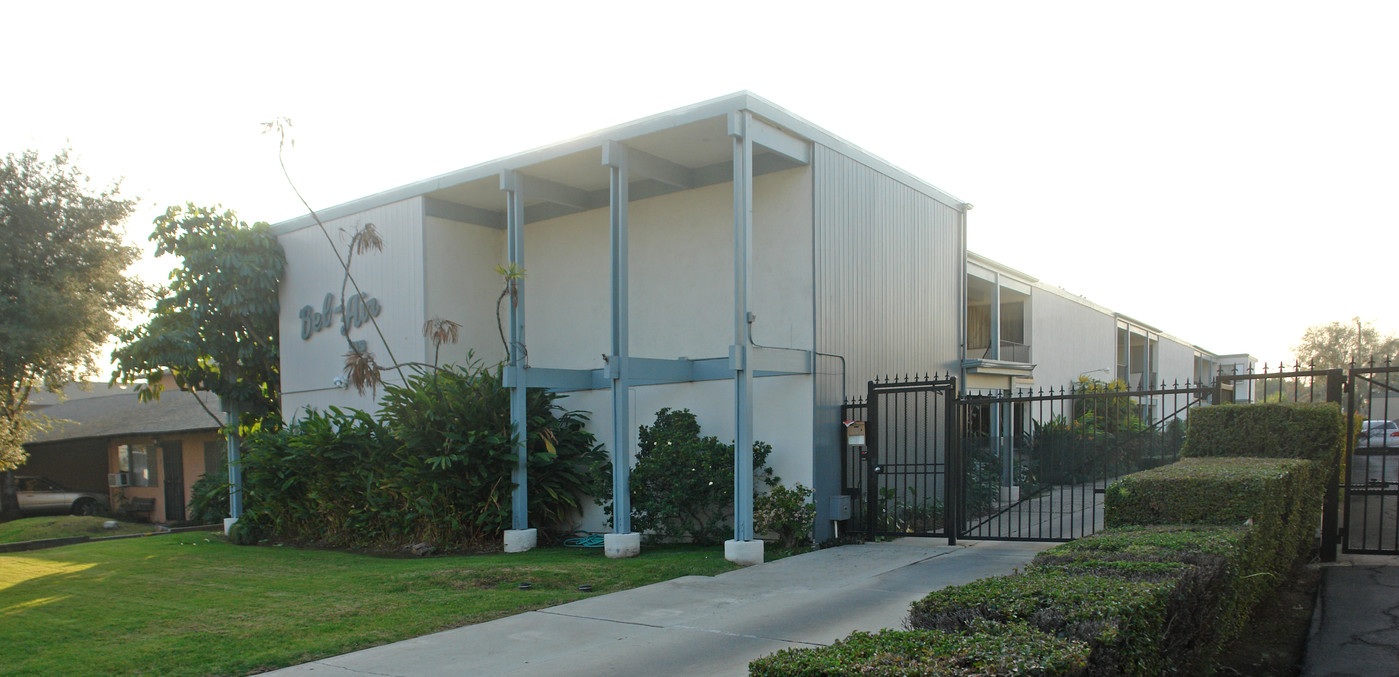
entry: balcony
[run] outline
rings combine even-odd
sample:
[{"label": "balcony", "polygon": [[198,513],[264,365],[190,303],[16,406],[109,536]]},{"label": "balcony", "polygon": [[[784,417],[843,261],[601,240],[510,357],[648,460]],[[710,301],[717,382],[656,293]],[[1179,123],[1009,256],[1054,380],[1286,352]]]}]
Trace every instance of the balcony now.
[{"label": "balcony", "polygon": [[967,356],[969,361],[974,359],[1031,364],[1031,347],[1026,344],[1002,340],[999,344],[999,357],[993,357],[990,345],[977,346],[969,347]]},{"label": "balcony", "polygon": [[1011,341],[999,341],[999,357],[990,357],[992,352],[989,345],[969,347],[962,365],[967,375],[967,384],[968,388],[1003,389],[1033,385],[1033,370],[1035,366],[1031,361],[1031,346]]}]

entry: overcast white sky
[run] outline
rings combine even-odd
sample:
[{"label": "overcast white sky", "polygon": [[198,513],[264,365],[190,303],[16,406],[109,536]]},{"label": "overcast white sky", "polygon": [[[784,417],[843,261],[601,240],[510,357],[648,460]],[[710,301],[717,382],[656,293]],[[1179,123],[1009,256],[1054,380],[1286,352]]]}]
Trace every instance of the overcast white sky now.
[{"label": "overcast white sky", "polygon": [[[1271,363],[1284,358],[1308,325],[1358,316],[1398,330],[1396,318],[1399,156],[1399,3],[1168,2],[666,3],[237,3],[25,3],[5,6],[7,79],[0,115],[0,153],[73,147],[85,171],[101,179],[124,177],[123,192],[142,201],[128,227],[133,240],[145,241],[152,218],[173,203],[221,203],[250,220],[278,221],[302,213],[276,167],[276,141],[260,135],[259,123],[284,115],[296,123],[292,170],[307,197],[317,208],[746,88],[977,206],[970,216],[970,248],[1219,353],[1248,352]],[[162,278],[161,265],[146,265],[144,275]]]}]

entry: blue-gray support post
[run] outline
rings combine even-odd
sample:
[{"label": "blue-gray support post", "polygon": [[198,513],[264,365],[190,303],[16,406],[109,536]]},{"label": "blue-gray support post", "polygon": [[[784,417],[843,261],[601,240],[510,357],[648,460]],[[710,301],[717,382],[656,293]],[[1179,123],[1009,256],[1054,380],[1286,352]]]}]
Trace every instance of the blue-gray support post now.
[{"label": "blue-gray support post", "polygon": [[[522,276],[516,276],[512,283],[513,287],[510,297],[510,325],[509,368],[514,374],[510,397],[510,413],[514,437],[513,445],[518,461],[512,473],[513,490],[511,507],[512,530],[528,530],[527,449],[527,417],[526,406],[527,384],[525,380],[525,284]],[[507,241],[509,262],[513,270],[522,273],[525,269],[523,249],[524,202],[523,183],[515,172],[502,172],[501,186],[507,193]]]},{"label": "blue-gray support post", "polygon": [[750,323],[749,302],[751,289],[753,200],[752,195],[753,167],[753,143],[747,131],[752,117],[749,111],[738,111],[729,115],[729,132],[733,140],[734,260],[734,323],[735,336],[732,359],[735,372],[735,448],[734,541],[749,541],[753,539],[753,503],[754,485],[752,456],[753,434],[753,373],[748,364],[750,340]]},{"label": "blue-gray support post", "polygon": [[[1003,423],[1005,419],[1002,408],[1011,406],[1003,403],[999,403],[991,406],[989,426],[993,451],[1002,461],[1002,485],[1007,488],[1011,486],[1013,478],[1013,467]],[[997,360],[1002,359],[1001,350],[1001,295],[1000,272],[995,272],[992,279],[993,289],[989,308],[990,328],[987,358]],[[1008,388],[1003,394],[1009,395],[1012,391]],[[1008,386],[1012,383],[1007,376]]]},{"label": "blue-gray support post", "polygon": [[603,164],[610,168],[611,321],[611,349],[607,370],[611,385],[612,418],[613,532],[619,534],[631,533],[629,480],[630,464],[630,403],[629,399],[630,369],[629,361],[628,234],[629,173],[627,159],[628,149],[619,143],[608,141],[603,148]]},{"label": "blue-gray support post", "polygon": [[230,517],[237,519],[243,514],[242,477],[240,441],[237,433],[240,414],[236,404],[224,397],[221,408],[226,414],[227,427],[232,431],[226,437],[226,443],[230,500]]}]

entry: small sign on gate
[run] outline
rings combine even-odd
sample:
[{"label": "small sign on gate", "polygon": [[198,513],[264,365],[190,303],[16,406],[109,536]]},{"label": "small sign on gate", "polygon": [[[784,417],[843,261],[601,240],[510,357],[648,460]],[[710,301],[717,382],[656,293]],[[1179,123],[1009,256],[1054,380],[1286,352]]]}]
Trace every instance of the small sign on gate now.
[{"label": "small sign on gate", "polygon": [[850,446],[860,446],[865,445],[865,421],[843,421],[844,426],[846,427],[847,443]]}]

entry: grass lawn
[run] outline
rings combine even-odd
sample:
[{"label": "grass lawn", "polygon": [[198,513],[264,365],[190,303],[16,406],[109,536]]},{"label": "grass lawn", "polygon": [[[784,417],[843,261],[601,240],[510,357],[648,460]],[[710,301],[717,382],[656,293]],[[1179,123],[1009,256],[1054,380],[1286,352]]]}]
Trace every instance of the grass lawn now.
[{"label": "grass lawn", "polygon": [[95,537],[143,533],[153,532],[153,525],[124,522],[118,522],[119,528],[111,530],[103,529],[102,524],[113,518],[96,516],[85,517],[65,515],[27,518],[0,523],[0,543],[7,543],[34,540],[83,536]]},{"label": "grass lawn", "polygon": [[[0,675],[119,674],[186,675],[244,674],[284,666],[685,575],[713,575],[737,568],[723,558],[722,547],[647,547],[637,559],[607,560],[599,549],[539,549],[527,553],[407,559],[381,558],[336,552],[231,545],[215,534],[193,532],[77,545],[25,553],[0,554]],[[591,584],[593,593],[578,592],[579,584]],[[532,590],[519,591],[519,582],[531,582]]]}]

